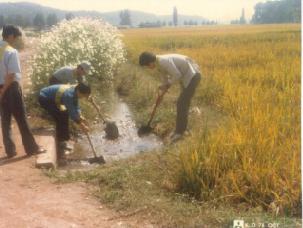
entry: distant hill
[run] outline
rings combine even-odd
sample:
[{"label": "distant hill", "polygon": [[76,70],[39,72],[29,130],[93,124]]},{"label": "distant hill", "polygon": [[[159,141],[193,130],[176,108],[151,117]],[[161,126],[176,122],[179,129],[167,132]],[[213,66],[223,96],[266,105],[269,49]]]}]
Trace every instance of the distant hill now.
[{"label": "distant hill", "polygon": [[[10,17],[15,17],[18,15],[20,15],[28,20],[33,21],[33,19],[37,13],[41,13],[46,16],[50,14],[56,14],[58,19],[60,20],[64,19],[67,13],[71,13],[76,16],[87,16],[99,18],[102,18],[110,23],[114,25],[119,25],[120,21],[119,15],[121,11],[107,12],[103,13],[95,11],[70,11],[62,10],[44,6],[37,4],[25,2],[21,2],[17,3],[0,3],[0,15],[4,16],[5,18]],[[173,20],[171,15],[159,15],[137,11],[130,10],[131,16],[131,20],[134,27],[141,23],[148,22],[155,22],[159,21],[168,23]],[[188,20],[197,21],[200,25],[200,23],[208,20],[204,18],[199,16],[179,15],[179,24],[183,25],[184,21],[190,21]]]},{"label": "distant hill", "polygon": [[[150,13],[139,11],[130,10],[131,17],[132,23],[135,27],[136,26],[143,22],[155,22],[159,21],[168,23],[172,21],[172,15],[158,15]],[[113,11],[115,12],[100,13],[101,17],[112,24],[117,25],[119,25],[120,21],[119,15],[121,11]],[[193,21],[197,21],[200,25],[202,21],[203,22],[208,21],[206,18],[199,16],[178,15],[179,24],[182,25],[185,23],[183,22],[192,20]]]},{"label": "distant hill", "polygon": [[58,17],[59,18],[64,18],[66,11],[61,10],[43,6],[37,4],[24,2],[19,2],[21,3],[0,3],[0,15],[6,16],[13,15],[17,15],[19,14],[25,17],[33,18],[37,13],[42,13],[46,15],[51,13],[55,13]]}]

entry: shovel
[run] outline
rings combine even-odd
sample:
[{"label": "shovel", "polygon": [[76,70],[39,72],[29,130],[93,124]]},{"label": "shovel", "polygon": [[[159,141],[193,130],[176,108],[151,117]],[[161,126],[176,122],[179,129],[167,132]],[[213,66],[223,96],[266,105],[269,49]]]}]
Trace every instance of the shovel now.
[{"label": "shovel", "polygon": [[156,112],[157,108],[161,102],[163,97],[166,92],[167,91],[161,92],[159,90],[158,94],[158,98],[157,96],[156,102],[152,111],[149,121],[148,121],[147,125],[142,126],[139,128],[138,133],[139,137],[143,137],[142,136],[150,134],[152,131],[152,127],[150,125],[153,119]]},{"label": "shovel", "polygon": [[92,97],[89,100],[94,107],[97,111],[99,115],[106,127],[105,128],[106,138],[112,140],[114,140],[118,138],[119,136],[119,131],[117,126],[115,122],[113,121],[106,121],[101,112],[98,106]]},{"label": "shovel", "polygon": [[85,133],[89,142],[91,148],[93,152],[94,157],[93,158],[89,158],[88,161],[90,164],[95,163],[100,164],[104,164],[105,162],[104,157],[102,155],[98,157],[96,152],[95,147],[94,147],[90,137],[89,133],[85,132],[87,133]]}]

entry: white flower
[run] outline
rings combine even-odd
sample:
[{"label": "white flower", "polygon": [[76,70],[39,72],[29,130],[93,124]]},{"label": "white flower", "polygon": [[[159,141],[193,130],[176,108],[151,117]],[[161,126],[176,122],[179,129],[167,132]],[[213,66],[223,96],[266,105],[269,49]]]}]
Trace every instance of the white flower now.
[{"label": "white flower", "polygon": [[121,40],[121,35],[116,28],[105,22],[99,19],[83,18],[76,18],[69,21],[64,20],[42,36],[37,54],[33,56],[32,73],[32,82],[36,85],[36,89],[40,89],[43,86],[47,76],[53,73],[56,69],[65,65],[72,65],[74,66],[85,59],[91,61],[92,65],[92,70],[91,72],[101,78],[101,74],[107,80],[112,80],[115,68],[125,61],[125,53],[124,46]]}]

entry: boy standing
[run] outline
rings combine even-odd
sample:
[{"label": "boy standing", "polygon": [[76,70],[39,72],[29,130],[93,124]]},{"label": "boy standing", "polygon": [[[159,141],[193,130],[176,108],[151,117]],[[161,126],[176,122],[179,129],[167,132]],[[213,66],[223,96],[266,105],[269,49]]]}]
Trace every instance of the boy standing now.
[{"label": "boy standing", "polygon": [[180,139],[186,130],[188,122],[188,116],[191,100],[199,83],[201,79],[200,71],[198,66],[193,60],[188,57],[183,55],[177,54],[156,55],[152,53],[148,52],[143,52],[139,58],[139,64],[142,66],[147,67],[151,69],[158,69],[165,77],[163,84],[158,88],[164,92],[166,92],[176,81],[180,82],[182,90],[177,102],[177,107],[176,128],[174,133],[171,138],[172,141],[176,141]]},{"label": "boy standing", "polygon": [[2,36],[4,40],[0,42],[0,95],[1,119],[3,139],[6,154],[8,158],[16,157],[16,147],[11,136],[11,118],[14,116],[22,137],[22,141],[26,154],[31,155],[37,154],[45,151],[38,146],[29,128],[26,118],[26,112],[20,83],[21,79],[21,70],[18,52],[15,48],[16,48],[22,36],[22,34],[19,28],[12,25],[3,26]]}]

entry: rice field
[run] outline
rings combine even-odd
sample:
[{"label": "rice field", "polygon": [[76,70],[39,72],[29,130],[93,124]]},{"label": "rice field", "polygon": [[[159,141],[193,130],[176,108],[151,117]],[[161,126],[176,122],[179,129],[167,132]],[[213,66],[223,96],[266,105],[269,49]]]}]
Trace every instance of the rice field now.
[{"label": "rice field", "polygon": [[[126,96],[127,100],[133,109],[138,123],[147,119],[159,81],[158,73],[150,72],[137,67],[138,57],[141,52],[147,50],[157,53],[178,53],[190,56],[201,66],[203,78],[192,105],[190,120],[191,135],[178,144],[167,149],[167,170],[165,174],[173,187],[172,191],[186,193],[200,200],[231,204],[232,205],[245,204],[251,207],[260,207],[275,214],[299,215],[301,210],[300,126],[301,43],[300,45],[301,32],[300,25],[286,25],[238,26],[209,26],[189,28],[132,29],[123,31],[123,40],[127,49],[129,64],[122,69],[116,81],[117,86]],[[166,96],[155,121],[157,133],[164,137],[174,128],[175,104],[179,90],[176,86]]]}]

